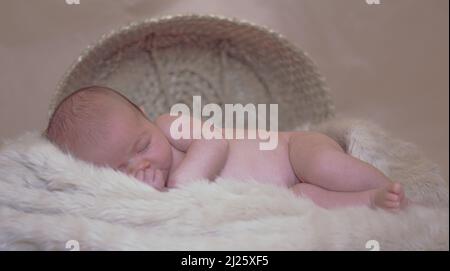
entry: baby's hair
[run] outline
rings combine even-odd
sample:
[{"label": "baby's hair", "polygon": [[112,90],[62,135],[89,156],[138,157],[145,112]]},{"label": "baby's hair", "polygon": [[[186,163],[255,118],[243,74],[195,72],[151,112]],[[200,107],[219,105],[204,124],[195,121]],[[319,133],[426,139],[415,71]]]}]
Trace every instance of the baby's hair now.
[{"label": "baby's hair", "polygon": [[108,123],[100,118],[105,112],[105,107],[95,98],[101,96],[110,97],[114,99],[119,99],[127,104],[131,105],[133,110],[137,113],[142,115],[147,118],[137,105],[132,102],[124,95],[112,89],[106,87],[93,85],[79,89],[66,97],[58,104],[51,116],[47,127],[44,134],[50,141],[54,143],[64,151],[68,151],[70,143],[74,141],[83,141],[96,142],[102,138]]}]

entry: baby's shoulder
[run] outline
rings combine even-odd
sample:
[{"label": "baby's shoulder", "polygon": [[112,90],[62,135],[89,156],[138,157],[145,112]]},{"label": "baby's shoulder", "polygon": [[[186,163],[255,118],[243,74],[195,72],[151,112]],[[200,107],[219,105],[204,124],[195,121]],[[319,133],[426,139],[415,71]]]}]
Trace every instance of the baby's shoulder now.
[{"label": "baby's shoulder", "polygon": [[155,119],[155,124],[159,126],[164,126],[164,125],[172,123],[176,118],[176,117],[169,115],[171,114],[166,113],[159,116]]}]

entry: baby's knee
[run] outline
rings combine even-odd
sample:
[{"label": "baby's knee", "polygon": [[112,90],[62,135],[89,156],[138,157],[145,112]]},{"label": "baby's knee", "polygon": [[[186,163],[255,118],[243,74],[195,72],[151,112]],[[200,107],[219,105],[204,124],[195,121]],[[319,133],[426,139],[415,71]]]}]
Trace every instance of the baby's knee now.
[{"label": "baby's knee", "polygon": [[328,174],[329,171],[334,171],[336,166],[336,161],[342,157],[344,151],[342,149],[335,141],[323,134],[316,133],[308,139],[304,140],[301,144],[308,147],[302,148],[298,148],[290,155],[300,157],[300,163],[301,167],[298,171],[303,178],[307,179],[316,179]]}]

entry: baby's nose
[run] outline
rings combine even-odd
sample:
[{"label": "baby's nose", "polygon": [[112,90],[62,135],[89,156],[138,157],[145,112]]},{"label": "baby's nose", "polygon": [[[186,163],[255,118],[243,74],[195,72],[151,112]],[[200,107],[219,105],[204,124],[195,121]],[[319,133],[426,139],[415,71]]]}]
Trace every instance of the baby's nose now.
[{"label": "baby's nose", "polygon": [[142,160],[132,163],[128,171],[130,174],[134,174],[139,171],[147,168],[150,167],[151,164],[150,163],[148,160]]}]

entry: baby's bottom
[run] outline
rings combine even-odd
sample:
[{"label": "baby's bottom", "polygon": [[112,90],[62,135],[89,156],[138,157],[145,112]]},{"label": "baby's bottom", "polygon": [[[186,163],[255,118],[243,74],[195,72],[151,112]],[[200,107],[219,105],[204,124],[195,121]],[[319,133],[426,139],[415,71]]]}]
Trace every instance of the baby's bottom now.
[{"label": "baby's bottom", "polygon": [[393,183],[380,171],[374,167],[364,162],[345,153],[338,143],[329,137],[319,133],[311,132],[294,132],[289,139],[289,156],[292,167],[296,175],[302,183],[297,184],[292,187],[293,192],[298,195],[307,197],[317,204],[326,208],[341,207],[359,205],[366,205],[376,207],[381,207],[387,209],[396,209],[400,207],[405,200],[402,186],[398,183]]}]

